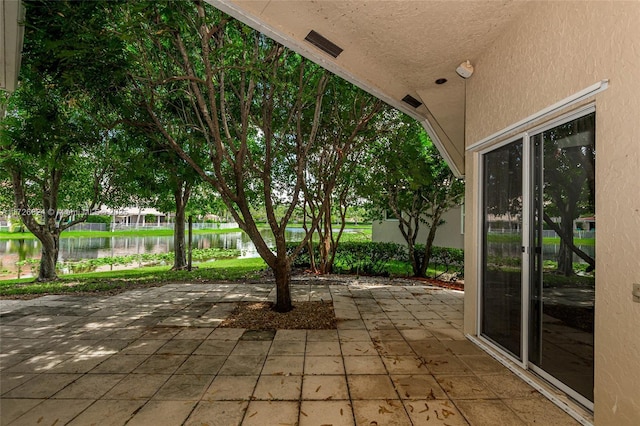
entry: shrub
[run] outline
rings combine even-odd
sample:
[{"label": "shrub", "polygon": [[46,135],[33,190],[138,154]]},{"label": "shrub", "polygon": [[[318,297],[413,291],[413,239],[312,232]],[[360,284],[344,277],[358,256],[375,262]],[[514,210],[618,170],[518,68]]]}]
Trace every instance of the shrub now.
[{"label": "shrub", "polygon": [[[407,257],[406,250],[403,245],[392,243],[368,242],[342,242],[338,246],[333,268],[335,273],[348,273],[382,275],[388,275],[386,268],[389,261],[406,261]],[[294,260],[293,267],[310,267],[310,255],[306,246]],[[291,253],[297,247],[297,243],[289,243],[287,252]],[[318,245],[314,243],[314,256],[319,256]]]},{"label": "shrub", "polygon": [[112,218],[111,216],[107,215],[89,215],[86,221],[86,223],[103,223],[107,225],[111,224]]},{"label": "shrub", "polygon": [[[334,273],[350,273],[388,276],[391,263],[402,263],[409,264],[408,253],[404,245],[392,243],[372,242],[341,242],[338,247],[333,269]],[[461,277],[464,271],[464,251],[460,249],[433,247],[430,262],[431,268],[440,271],[440,275],[444,273],[456,273]],[[306,246],[295,259],[292,266],[306,268],[310,267],[310,255]],[[292,252],[297,247],[297,243],[288,243],[288,253]],[[314,256],[318,257],[318,245],[314,243]],[[424,249],[424,245],[416,245],[416,251]]]}]

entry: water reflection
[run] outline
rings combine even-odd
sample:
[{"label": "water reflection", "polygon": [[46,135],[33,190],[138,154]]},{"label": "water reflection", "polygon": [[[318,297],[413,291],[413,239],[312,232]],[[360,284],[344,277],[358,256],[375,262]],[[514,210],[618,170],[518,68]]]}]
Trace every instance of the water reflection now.
[{"label": "water reflection", "polygon": [[[149,253],[166,253],[174,250],[173,236],[150,236],[146,237],[118,237],[96,238],[64,238],[60,240],[59,262],[78,260]],[[211,248],[238,249],[241,253],[241,258],[259,257],[256,248],[248,236],[242,232],[231,232],[219,234],[199,234],[193,235],[193,248]],[[39,259],[41,251],[41,243],[36,239],[24,239],[20,240],[0,240],[0,270],[15,272],[15,263],[30,258]],[[291,228],[286,231],[287,241],[295,242],[301,241],[304,236],[304,230],[300,228]],[[272,248],[275,243],[272,233],[266,229],[260,232],[267,244]],[[357,232],[357,229],[345,229],[345,232]]]}]

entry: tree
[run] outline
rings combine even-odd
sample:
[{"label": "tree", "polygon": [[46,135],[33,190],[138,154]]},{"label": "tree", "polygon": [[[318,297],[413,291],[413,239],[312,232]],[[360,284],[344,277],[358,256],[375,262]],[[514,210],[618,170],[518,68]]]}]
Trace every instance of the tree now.
[{"label": "tree", "polygon": [[116,133],[108,123],[111,117],[107,107],[113,99],[124,63],[120,42],[103,34],[110,23],[104,18],[105,5],[90,1],[64,2],[28,1],[23,56],[19,87],[8,101],[7,114],[2,123],[0,158],[2,178],[5,182],[11,182],[15,209],[26,226],[42,243],[42,254],[38,281],[57,279],[56,270],[60,233],[77,223],[84,221],[113,188],[111,177],[115,169],[112,148]]},{"label": "tree", "polygon": [[[590,114],[580,119],[562,125],[543,133],[537,140],[540,154],[544,156],[544,208],[542,220],[560,237],[560,247],[558,255],[558,273],[567,276],[573,275],[573,257],[575,253],[589,265],[588,271],[595,269],[595,260],[574,244],[574,220],[584,213],[595,213],[595,146],[593,142],[595,123],[594,115]],[[560,223],[553,222],[552,216],[560,217]],[[583,135],[591,135],[591,138],[584,138]]]},{"label": "tree", "polygon": [[185,223],[186,213],[193,189],[201,182],[199,175],[181,158],[156,135],[146,131],[140,132],[140,128],[130,125],[127,129],[130,133],[129,140],[134,142],[132,146],[120,146],[121,154],[126,160],[125,168],[131,172],[128,179],[123,179],[123,188],[129,196],[129,200],[136,199],[136,205],[143,205],[156,208],[164,212],[174,211],[175,215],[174,228],[174,257],[173,270],[182,270],[187,268],[187,258],[185,238]]},{"label": "tree", "polygon": [[[287,253],[285,229],[300,200],[309,151],[316,142],[328,76],[327,72],[291,51],[200,1],[167,4],[157,3],[139,3],[132,6],[128,31],[138,28],[137,36],[130,37],[131,50],[144,60],[139,62],[140,67],[132,77],[143,105],[156,128],[178,155],[218,192],[237,223],[251,238],[259,254],[274,271],[277,291],[275,310],[288,311],[292,307],[289,286],[292,259],[298,254],[309,238],[308,233],[293,253]],[[167,118],[161,105],[167,94],[180,99],[179,103],[174,100],[181,122],[181,128],[198,136],[191,139],[201,144],[199,151],[208,154],[207,162],[200,162],[190,154],[177,134],[174,117]],[[257,199],[265,208],[268,225],[275,238],[275,248],[270,248],[263,238],[250,208]],[[284,206],[281,215],[277,214],[278,206]]]},{"label": "tree", "polygon": [[[380,209],[389,209],[398,220],[399,229],[407,243],[408,252],[414,276],[425,276],[430,259],[437,228],[443,223],[442,216],[446,211],[462,202],[464,191],[463,181],[455,177],[419,124],[410,118],[396,112],[389,115],[386,137],[380,138],[376,146],[371,168],[376,167],[369,191]],[[419,230],[423,225],[427,227],[428,231],[423,252],[419,253],[415,248],[418,241]]]},{"label": "tree", "polygon": [[[368,143],[372,141],[376,133],[370,124],[383,108],[383,102],[337,77],[333,76],[327,86],[320,126],[318,126],[318,143],[310,151],[303,188],[304,198],[305,220],[304,224],[308,233],[315,230],[319,240],[318,260],[314,256],[311,238],[309,242],[311,266],[317,273],[331,273],[339,241],[346,224],[347,210],[354,195],[354,185],[359,164]],[[334,234],[333,225],[334,211],[340,220],[340,229]],[[312,223],[317,223],[315,229],[308,229],[306,218]]]}]

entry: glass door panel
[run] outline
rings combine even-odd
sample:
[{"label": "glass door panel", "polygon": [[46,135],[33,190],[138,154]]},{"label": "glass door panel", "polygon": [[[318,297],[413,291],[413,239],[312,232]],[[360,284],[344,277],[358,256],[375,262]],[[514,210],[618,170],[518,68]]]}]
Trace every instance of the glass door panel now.
[{"label": "glass door panel", "polygon": [[530,362],[546,373],[589,401],[593,401],[593,395],[595,258],[595,114],[593,113],[535,135],[531,138],[533,166],[533,202],[531,238],[532,244],[529,355]]},{"label": "glass door panel", "polygon": [[522,324],[522,205],[523,141],[519,140],[483,155],[483,219],[484,223],[483,242],[481,319],[481,334],[518,358],[521,359]]}]

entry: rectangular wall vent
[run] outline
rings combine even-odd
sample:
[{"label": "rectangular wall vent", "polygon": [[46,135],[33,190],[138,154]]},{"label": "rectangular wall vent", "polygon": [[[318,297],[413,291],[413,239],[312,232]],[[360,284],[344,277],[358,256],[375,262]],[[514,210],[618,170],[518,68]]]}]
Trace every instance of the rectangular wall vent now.
[{"label": "rectangular wall vent", "polygon": [[309,42],[331,56],[337,58],[341,53],[344,50],[338,46],[321,35],[313,30],[312,29],[304,39]]},{"label": "rectangular wall vent", "polygon": [[407,95],[401,100],[415,108],[417,108],[423,104],[415,98],[410,95]]}]

